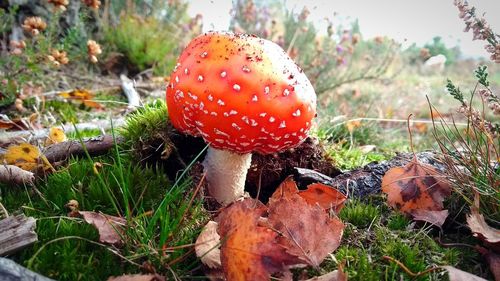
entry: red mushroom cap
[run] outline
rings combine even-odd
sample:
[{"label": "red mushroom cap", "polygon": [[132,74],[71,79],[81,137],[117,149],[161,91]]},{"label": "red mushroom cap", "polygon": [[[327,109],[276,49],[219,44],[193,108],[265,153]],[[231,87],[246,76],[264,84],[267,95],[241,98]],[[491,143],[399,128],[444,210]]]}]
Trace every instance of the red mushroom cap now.
[{"label": "red mushroom cap", "polygon": [[284,51],[281,47],[270,41],[248,35],[214,32],[199,36],[192,40],[182,53],[172,74],[167,89],[167,104],[170,118],[173,125],[182,132],[197,136],[202,136],[212,147],[229,150],[240,153],[246,153],[254,151],[261,153],[272,153],[296,146],[305,139],[311,126],[311,121],[316,114],[316,94],[310,82],[302,71]]}]

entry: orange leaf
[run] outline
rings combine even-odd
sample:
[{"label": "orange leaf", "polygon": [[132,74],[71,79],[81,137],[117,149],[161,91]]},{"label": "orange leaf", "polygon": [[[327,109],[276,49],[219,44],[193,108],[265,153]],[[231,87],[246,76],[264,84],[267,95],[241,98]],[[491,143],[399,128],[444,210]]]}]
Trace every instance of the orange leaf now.
[{"label": "orange leaf", "polygon": [[406,213],[411,214],[413,210],[422,209],[432,211],[441,211],[443,208],[443,201],[451,192],[451,188],[448,182],[442,178],[436,170],[430,165],[420,163],[414,159],[403,167],[394,167],[387,171],[382,180],[382,191],[388,195],[387,201],[389,205]]},{"label": "orange leaf", "polygon": [[288,198],[282,198],[272,203],[269,203],[269,222],[282,236],[278,237],[279,243],[285,247],[288,253],[299,258],[304,262],[317,267],[325,257],[339,246],[343,231],[344,225],[337,217],[331,218],[320,206],[308,204],[305,199],[296,194]]},{"label": "orange leaf", "polygon": [[307,203],[313,205],[317,203],[321,207],[326,210],[327,209],[333,208],[337,214],[342,208],[345,201],[347,197],[339,191],[335,189],[330,186],[319,183],[309,184],[307,190],[299,191],[299,195],[304,198]]},{"label": "orange leaf", "polygon": [[284,265],[297,260],[293,257],[289,255],[284,250],[276,241],[278,234],[269,228],[258,225],[259,218],[265,213],[267,209],[261,202],[251,199],[246,199],[234,203],[222,211],[218,218],[219,226],[218,231],[222,241],[221,250],[221,261],[224,273],[227,279],[232,281],[237,280],[269,280],[272,273],[286,270]]},{"label": "orange leaf", "polygon": [[293,176],[288,176],[280,185],[272,195],[269,199],[269,204],[283,198],[289,198],[293,195],[298,193],[300,191],[299,190],[293,178]]}]

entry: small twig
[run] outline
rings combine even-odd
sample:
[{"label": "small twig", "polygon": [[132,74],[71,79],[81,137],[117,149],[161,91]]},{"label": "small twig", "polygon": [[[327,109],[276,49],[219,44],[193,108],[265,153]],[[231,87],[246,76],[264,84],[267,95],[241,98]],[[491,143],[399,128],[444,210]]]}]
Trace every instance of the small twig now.
[{"label": "small twig", "polygon": [[409,275],[413,277],[414,278],[421,276],[441,268],[435,266],[427,269],[421,272],[414,273],[401,262],[389,256],[383,256],[383,260],[384,259],[391,261],[395,263]]}]

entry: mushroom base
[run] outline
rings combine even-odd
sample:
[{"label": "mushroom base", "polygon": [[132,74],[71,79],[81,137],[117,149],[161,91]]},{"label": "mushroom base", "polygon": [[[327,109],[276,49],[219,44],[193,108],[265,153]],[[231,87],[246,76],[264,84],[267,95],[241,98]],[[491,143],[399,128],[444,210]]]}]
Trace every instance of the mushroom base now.
[{"label": "mushroom base", "polygon": [[251,164],[251,153],[241,154],[209,147],[206,157],[203,164],[206,174],[206,178],[210,195],[220,203],[226,205],[244,196],[244,188],[247,172]]}]

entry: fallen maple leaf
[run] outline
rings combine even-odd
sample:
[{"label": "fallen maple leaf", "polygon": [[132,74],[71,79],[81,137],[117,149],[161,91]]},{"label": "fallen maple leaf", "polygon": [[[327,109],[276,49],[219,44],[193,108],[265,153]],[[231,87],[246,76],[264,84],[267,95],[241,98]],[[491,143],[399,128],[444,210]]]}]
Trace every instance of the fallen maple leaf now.
[{"label": "fallen maple leaf", "polygon": [[93,225],[97,230],[99,234],[99,241],[103,243],[111,244],[116,245],[121,245],[123,242],[122,237],[122,233],[123,229],[126,224],[126,220],[123,218],[90,211],[79,211],[75,213],[80,215],[86,222]]},{"label": "fallen maple leaf", "polygon": [[329,209],[333,209],[338,214],[343,207],[343,205],[347,198],[344,194],[337,190],[327,185],[319,183],[309,184],[306,190],[299,192],[299,196],[305,199],[307,203],[312,205],[317,204],[322,208],[326,210]]},{"label": "fallen maple leaf", "polygon": [[344,227],[344,224],[336,217],[330,218],[328,214],[318,205],[312,205],[307,203],[305,199],[296,194],[287,198],[283,198],[269,203],[269,222],[281,235],[278,239],[279,243],[287,250],[287,253],[300,258],[303,262],[317,267],[325,257],[339,246]]},{"label": "fallen maple leaf", "polygon": [[285,199],[293,197],[293,195],[297,194],[305,200],[308,204],[313,205],[317,204],[325,210],[332,209],[338,213],[342,208],[347,197],[339,191],[330,186],[319,183],[309,184],[306,190],[300,191],[299,190],[291,175],[284,180],[270,198],[269,201],[269,205],[273,204],[281,199]]},{"label": "fallen maple leaf", "polygon": [[276,242],[278,235],[275,231],[258,225],[259,218],[266,213],[267,208],[259,201],[251,199],[244,199],[246,200],[236,202],[229,206],[219,215],[218,220],[219,224],[218,231],[222,241],[221,250],[221,260],[223,271],[227,279],[231,281],[236,280],[269,280],[272,273],[286,270],[285,264],[297,262],[297,259],[286,253],[284,248]]},{"label": "fallen maple leaf", "polygon": [[134,274],[132,275],[124,275],[113,277],[109,277],[107,281],[165,281],[164,277],[157,274],[149,274],[145,275],[139,274]]},{"label": "fallen maple leaf", "polygon": [[450,281],[487,281],[487,280],[467,272],[458,269],[452,266],[441,266],[441,268],[446,269],[448,272]]},{"label": "fallen maple leaf", "polygon": [[[382,180],[382,191],[388,195],[388,204],[394,208],[398,209],[408,214],[414,215],[415,210],[440,211],[443,209],[443,201],[451,192],[451,188],[448,182],[442,179],[438,172],[432,166],[417,162],[419,161],[415,158],[403,167],[394,167],[387,171]],[[421,220],[430,222],[440,226],[439,222],[444,222],[444,220],[436,220],[436,214],[427,212],[417,211],[417,217]]]}]

